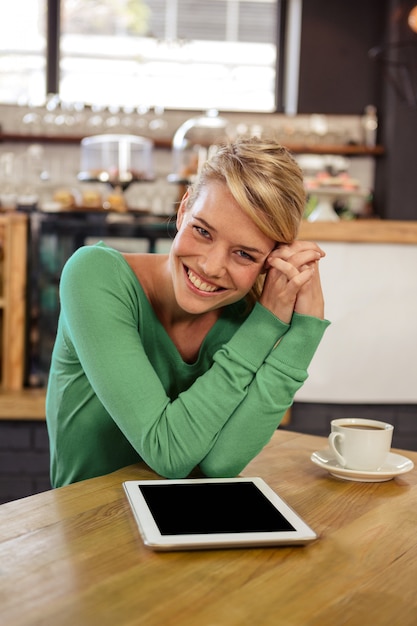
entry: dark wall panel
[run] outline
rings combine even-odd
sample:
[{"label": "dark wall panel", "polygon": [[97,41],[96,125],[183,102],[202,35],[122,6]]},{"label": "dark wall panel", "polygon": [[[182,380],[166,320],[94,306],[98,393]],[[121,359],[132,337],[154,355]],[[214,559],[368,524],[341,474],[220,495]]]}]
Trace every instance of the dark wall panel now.
[{"label": "dark wall panel", "polygon": [[[417,141],[417,100],[404,98],[404,89],[396,90],[391,79],[395,79],[402,88],[406,84],[405,79],[412,81],[410,86],[417,94],[417,34],[408,27],[408,14],[416,4],[416,0],[389,0],[387,11],[387,43],[395,45],[387,45],[384,50],[385,59],[391,59],[393,63],[387,65],[381,81],[383,96],[380,119],[380,140],[386,151],[385,157],[377,162],[375,189],[375,203],[381,216],[388,219],[417,220]],[[407,68],[403,65],[404,59],[408,59]],[[407,50],[407,56],[402,55],[403,50]]]},{"label": "dark wall panel", "polygon": [[379,90],[380,78],[380,67],[369,58],[369,50],[383,42],[386,11],[386,0],[304,0],[303,5],[302,33],[300,62],[299,113],[360,114],[368,103],[379,105],[381,95]]}]

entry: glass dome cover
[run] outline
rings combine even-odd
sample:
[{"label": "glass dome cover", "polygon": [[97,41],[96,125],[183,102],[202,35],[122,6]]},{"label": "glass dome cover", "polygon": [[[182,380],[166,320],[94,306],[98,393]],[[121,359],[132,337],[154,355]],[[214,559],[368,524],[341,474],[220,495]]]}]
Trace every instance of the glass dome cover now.
[{"label": "glass dome cover", "polygon": [[206,114],[197,117],[191,118],[182,124],[175,133],[172,144],[173,150],[173,172],[168,176],[168,180],[172,182],[186,184],[192,182],[200,170],[202,165],[211,155],[216,150],[216,146],[230,139],[231,131],[230,121],[218,115],[218,111],[210,110]]},{"label": "glass dome cover", "polygon": [[153,143],[150,139],[139,136],[124,134],[103,134],[83,138],[81,142],[81,155],[80,172],[78,178],[83,181],[92,181],[105,182],[115,186],[126,188],[131,182],[150,181],[154,179],[152,154],[153,150]]}]

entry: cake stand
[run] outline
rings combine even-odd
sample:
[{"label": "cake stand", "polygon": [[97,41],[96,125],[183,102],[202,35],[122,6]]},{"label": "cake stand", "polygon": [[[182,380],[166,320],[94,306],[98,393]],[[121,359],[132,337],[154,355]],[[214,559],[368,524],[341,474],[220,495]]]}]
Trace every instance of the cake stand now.
[{"label": "cake stand", "polygon": [[307,220],[311,222],[320,221],[329,221],[336,222],[340,220],[340,218],[334,209],[334,203],[339,199],[353,197],[366,198],[369,193],[368,191],[356,189],[329,188],[321,187],[323,188],[309,189],[308,194],[316,196],[318,200],[318,204],[308,217]]}]

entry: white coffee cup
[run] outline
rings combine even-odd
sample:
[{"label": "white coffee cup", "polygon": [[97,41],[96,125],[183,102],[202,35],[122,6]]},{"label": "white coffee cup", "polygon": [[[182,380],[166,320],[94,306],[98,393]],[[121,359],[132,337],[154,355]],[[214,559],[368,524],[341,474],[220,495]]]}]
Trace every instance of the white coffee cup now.
[{"label": "white coffee cup", "polygon": [[394,425],[380,421],[362,418],[340,418],[331,421],[331,432],[328,438],[329,446],[339,465],[347,469],[369,471],[377,471],[385,462],[391,447]]}]

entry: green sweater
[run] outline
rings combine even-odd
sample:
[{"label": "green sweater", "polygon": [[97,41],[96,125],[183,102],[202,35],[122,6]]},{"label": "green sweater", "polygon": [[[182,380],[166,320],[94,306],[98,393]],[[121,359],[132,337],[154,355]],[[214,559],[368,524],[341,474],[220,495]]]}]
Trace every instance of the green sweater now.
[{"label": "green sweater", "polygon": [[51,454],[51,478],[53,486],[60,486],[107,473],[142,460],[162,477],[185,477],[197,466],[208,476],[233,476],[239,473],[270,439],[297,391],[307,377],[307,368],[329,322],[312,317],[294,314],[290,325],[283,323],[258,302],[248,316],[243,313],[242,302],[226,307],[220,318],[205,338],[197,361],[192,364],[185,363],[155,314],[132,269],[121,254],[101,243],[76,250],[63,269],[60,286],[61,310],[47,390],[46,412]]}]

